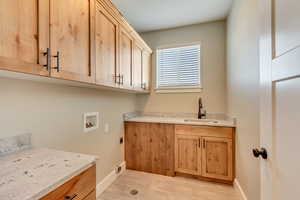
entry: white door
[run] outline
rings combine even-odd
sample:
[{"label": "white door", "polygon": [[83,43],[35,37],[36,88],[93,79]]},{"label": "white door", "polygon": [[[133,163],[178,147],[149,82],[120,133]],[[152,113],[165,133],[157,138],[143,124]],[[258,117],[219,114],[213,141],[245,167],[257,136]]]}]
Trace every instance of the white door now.
[{"label": "white door", "polygon": [[261,0],[261,12],[262,32],[260,40],[261,68],[261,146],[267,149],[268,153],[268,160],[261,159],[261,200],[285,200],[300,199],[300,155],[300,56],[300,0]]}]

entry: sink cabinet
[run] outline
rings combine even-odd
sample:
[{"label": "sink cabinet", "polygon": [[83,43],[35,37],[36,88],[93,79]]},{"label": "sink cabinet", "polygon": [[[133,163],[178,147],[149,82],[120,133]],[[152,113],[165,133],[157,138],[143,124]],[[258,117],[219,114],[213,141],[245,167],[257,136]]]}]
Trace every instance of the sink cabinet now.
[{"label": "sink cabinet", "polygon": [[188,176],[203,180],[223,183],[232,184],[235,176],[234,168],[235,158],[235,128],[226,127],[191,125],[164,124],[156,123],[131,122],[125,122],[125,159],[127,164],[127,168],[135,170],[171,176]]},{"label": "sink cabinet", "polygon": [[[198,175],[198,178],[208,180],[227,183],[232,183],[234,178],[234,135],[235,133],[234,128],[224,127],[196,126],[188,125],[176,125],[175,128],[175,171],[181,173],[192,175]],[[190,142],[188,144],[189,138]]]}]

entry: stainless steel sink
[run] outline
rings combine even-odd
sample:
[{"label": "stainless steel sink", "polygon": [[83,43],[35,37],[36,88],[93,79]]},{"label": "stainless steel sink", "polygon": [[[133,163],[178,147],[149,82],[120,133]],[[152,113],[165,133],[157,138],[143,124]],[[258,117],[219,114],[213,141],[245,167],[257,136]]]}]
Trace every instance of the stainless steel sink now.
[{"label": "stainless steel sink", "polygon": [[198,123],[196,122],[201,123],[218,123],[220,122],[216,120],[206,119],[184,119],[184,122],[194,122]]}]

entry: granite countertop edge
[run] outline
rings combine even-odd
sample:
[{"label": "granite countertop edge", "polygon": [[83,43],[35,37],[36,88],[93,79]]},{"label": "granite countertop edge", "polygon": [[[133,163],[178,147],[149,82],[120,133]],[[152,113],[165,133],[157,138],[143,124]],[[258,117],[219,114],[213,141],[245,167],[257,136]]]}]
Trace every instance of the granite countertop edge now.
[{"label": "granite countertop edge", "polygon": [[83,167],[82,167],[79,169],[68,175],[62,179],[58,181],[50,186],[46,188],[37,194],[36,194],[32,197],[26,200],[36,200],[40,199],[44,197],[48,194],[50,193],[64,184],[73,178],[77,176],[89,168],[96,164],[97,157],[95,160]]},{"label": "granite countertop edge", "polygon": [[208,122],[186,122],[185,123],[184,118],[161,117],[151,116],[152,117],[146,116],[136,116],[138,117],[128,118],[123,121],[128,122],[137,122],[160,123],[171,124],[186,125],[205,126],[224,127],[229,127],[234,128],[236,127],[235,122],[234,120],[225,120],[211,119],[213,122],[213,120],[218,121],[218,123]]},{"label": "granite countertop edge", "polygon": [[[5,199],[39,200],[64,184],[73,178],[79,175],[86,170],[96,164],[99,156],[72,152],[63,151],[45,148],[30,148],[30,149],[18,152],[8,155],[0,157],[0,163],[2,163],[4,168],[0,177],[4,175],[2,182],[2,188],[0,192],[0,196]],[[20,172],[22,172],[35,173],[38,177],[44,179],[40,181],[40,186],[33,190],[29,190],[39,181],[37,178],[37,181],[24,178],[19,176]],[[19,177],[15,180],[13,180],[16,184],[13,186],[3,186],[3,183],[11,184],[5,181],[12,178]],[[70,163],[72,167],[66,166],[65,170],[61,168],[55,163],[59,161],[59,165],[63,165],[62,160]],[[48,170],[48,167],[54,163],[56,165],[54,170],[49,168],[49,174],[41,175],[45,172],[44,169]],[[28,193],[22,193],[24,191],[24,184],[29,184],[31,184],[27,188]],[[57,166],[62,171],[55,172]],[[18,162],[22,162],[20,167],[19,164],[14,164]],[[12,189],[16,186],[21,187],[19,188]],[[37,166],[42,166],[41,168],[37,168]],[[22,192],[17,195],[18,191]],[[31,170],[37,170],[34,172]]]}]

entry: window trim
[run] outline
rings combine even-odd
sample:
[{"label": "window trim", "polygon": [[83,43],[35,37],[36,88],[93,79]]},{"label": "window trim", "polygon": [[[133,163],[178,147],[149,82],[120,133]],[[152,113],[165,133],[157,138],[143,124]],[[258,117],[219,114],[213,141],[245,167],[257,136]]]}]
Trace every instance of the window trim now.
[{"label": "window trim", "polygon": [[[156,74],[155,87],[154,89],[156,93],[195,93],[202,92],[203,88],[202,81],[202,65],[203,67],[202,59],[203,52],[202,54],[202,45],[200,41],[198,41],[196,42],[186,43],[170,45],[163,45],[158,47],[155,52],[156,56],[155,55],[156,63],[156,68],[155,66]],[[158,69],[159,65],[158,60],[158,51],[166,49],[174,48],[178,48],[188,46],[192,46],[194,45],[199,45],[200,47],[200,53],[199,57],[200,57],[199,67],[200,77],[200,81],[198,86],[184,86],[164,87],[159,87],[158,84],[159,71]]]}]

